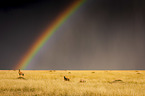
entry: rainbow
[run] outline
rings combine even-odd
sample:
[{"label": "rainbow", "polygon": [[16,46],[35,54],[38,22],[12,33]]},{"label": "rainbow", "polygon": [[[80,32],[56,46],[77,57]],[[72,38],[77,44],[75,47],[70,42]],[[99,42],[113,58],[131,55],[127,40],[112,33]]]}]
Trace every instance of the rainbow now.
[{"label": "rainbow", "polygon": [[15,67],[14,69],[26,69],[26,68],[31,61],[34,57],[36,55],[46,42],[47,41],[48,41],[51,36],[58,30],[59,27],[60,29],[61,24],[62,26],[64,22],[78,9],[85,1],[86,0],[75,0],[70,6],[55,19],[50,26],[48,26],[47,30],[45,32],[44,31],[40,37],[38,37],[34,43],[26,53]]}]

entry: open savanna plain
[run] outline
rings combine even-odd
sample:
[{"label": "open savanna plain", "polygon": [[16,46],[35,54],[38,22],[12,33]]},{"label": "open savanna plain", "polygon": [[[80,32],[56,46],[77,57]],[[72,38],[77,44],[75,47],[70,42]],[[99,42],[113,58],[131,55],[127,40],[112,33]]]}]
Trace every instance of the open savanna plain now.
[{"label": "open savanna plain", "polygon": [[[18,72],[18,70],[0,70],[0,96],[145,96],[145,71],[137,70],[20,70],[26,75],[23,77],[19,77]],[[64,80],[64,76],[65,76],[70,79],[70,81],[66,81]]]}]

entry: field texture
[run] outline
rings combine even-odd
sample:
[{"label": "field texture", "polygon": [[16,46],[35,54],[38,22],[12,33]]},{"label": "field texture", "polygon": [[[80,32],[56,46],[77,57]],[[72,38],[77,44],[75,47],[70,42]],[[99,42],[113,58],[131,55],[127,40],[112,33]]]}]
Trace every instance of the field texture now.
[{"label": "field texture", "polygon": [[[119,71],[107,70],[103,71],[103,70],[99,71],[89,70],[91,71],[79,70],[81,71],[75,70],[61,70],[63,71],[55,70],[40,70],[42,71],[36,70],[22,70],[22,72],[26,75],[23,77],[19,77],[18,72],[18,70],[1,70],[0,73],[0,96],[145,96],[145,71],[139,71],[141,70],[135,71]],[[64,80],[64,76],[68,77],[71,81],[66,81]]]}]

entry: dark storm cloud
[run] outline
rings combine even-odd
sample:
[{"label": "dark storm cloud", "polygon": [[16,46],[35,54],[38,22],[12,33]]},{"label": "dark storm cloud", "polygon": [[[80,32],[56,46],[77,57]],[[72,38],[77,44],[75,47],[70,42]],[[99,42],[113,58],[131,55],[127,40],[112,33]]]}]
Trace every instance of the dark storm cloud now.
[{"label": "dark storm cloud", "polygon": [[[144,69],[145,57],[145,27],[145,15],[144,11],[145,9],[143,0],[88,0],[82,7],[63,24],[46,44],[40,51],[32,61],[28,67],[28,69]],[[58,14],[68,6],[72,2],[67,0],[63,2],[62,1],[37,1],[39,0],[25,3],[20,6],[13,7],[8,10],[4,10],[8,6],[4,6],[1,11],[1,25],[0,29],[2,33],[0,36],[2,46],[1,49],[1,60],[0,69],[9,69],[18,62],[21,58],[23,54],[27,51],[29,47],[35,40]]]},{"label": "dark storm cloud", "polygon": [[46,28],[61,11],[65,9],[65,7],[69,6],[69,3],[70,5],[72,1],[60,0],[62,1],[48,0],[24,0],[20,1],[14,0],[2,0],[4,1],[0,1],[0,33],[1,31],[0,40],[1,45],[0,54],[0,59],[1,63],[0,65],[0,69],[11,69],[14,65],[18,63],[18,62],[36,39]]}]

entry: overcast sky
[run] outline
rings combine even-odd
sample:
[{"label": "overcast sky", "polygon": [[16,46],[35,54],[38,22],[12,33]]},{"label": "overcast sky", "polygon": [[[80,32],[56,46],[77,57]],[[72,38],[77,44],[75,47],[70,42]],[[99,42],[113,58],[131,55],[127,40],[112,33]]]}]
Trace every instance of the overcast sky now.
[{"label": "overcast sky", "polygon": [[[32,60],[29,65],[26,69],[30,69],[43,70],[43,69],[56,70],[65,69],[63,70],[76,69],[85,69],[89,70],[93,69],[104,69],[108,70],[115,69],[131,69],[135,70],[140,69],[145,69],[145,14],[144,12],[145,8],[145,4],[144,0],[87,0],[87,2],[82,5],[53,35],[40,50]],[[2,0],[0,3],[0,69],[11,69],[18,63],[34,42],[55,19],[58,15],[66,9],[75,0],[24,0],[20,1],[12,0]]]}]

